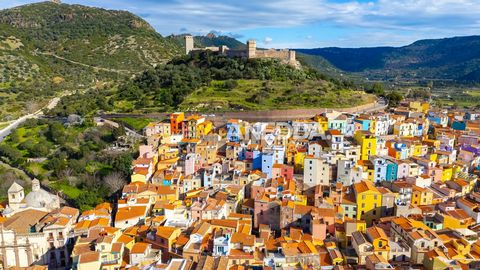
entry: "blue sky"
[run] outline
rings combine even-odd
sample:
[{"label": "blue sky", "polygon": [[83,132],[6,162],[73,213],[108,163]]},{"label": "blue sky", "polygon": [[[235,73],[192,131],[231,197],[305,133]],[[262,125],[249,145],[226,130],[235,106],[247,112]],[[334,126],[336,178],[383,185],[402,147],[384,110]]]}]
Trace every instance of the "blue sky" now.
[{"label": "blue sky", "polygon": [[[395,46],[406,45],[416,40],[430,38],[437,38],[480,34],[480,0],[349,0],[243,0],[239,1],[227,0],[64,0],[63,3],[78,4],[131,11],[145,19],[154,26],[157,31],[163,35],[183,33],[206,34],[212,31],[218,33],[232,36],[244,41],[251,38],[256,39],[259,46],[279,48],[309,48],[333,46],[342,47]],[[0,0],[0,9],[39,1],[31,0]]]}]

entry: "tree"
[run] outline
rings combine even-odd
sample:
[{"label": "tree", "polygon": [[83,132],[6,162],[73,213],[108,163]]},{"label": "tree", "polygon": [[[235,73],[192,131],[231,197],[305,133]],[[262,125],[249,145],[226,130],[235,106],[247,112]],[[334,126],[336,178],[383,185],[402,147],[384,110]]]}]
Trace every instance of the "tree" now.
[{"label": "tree", "polygon": [[75,202],[82,212],[88,210],[92,209],[95,206],[103,202],[103,200],[99,194],[97,192],[93,191],[85,191],[87,192],[83,192],[76,198]]},{"label": "tree", "polygon": [[132,156],[128,153],[124,154],[123,154],[113,157],[114,158],[110,161],[110,165],[112,166],[113,171],[117,171],[123,174],[124,175],[129,175],[131,174],[131,170],[132,162],[133,161]]},{"label": "tree", "polygon": [[43,143],[36,143],[29,151],[31,156],[34,157],[45,157],[49,154],[50,150],[49,150],[48,146]]},{"label": "tree", "polygon": [[238,86],[238,82],[236,80],[230,79],[226,81],[225,81],[223,85],[224,88],[228,90],[231,90],[237,87]]},{"label": "tree", "polygon": [[122,173],[118,172],[113,172],[108,175],[104,177],[104,183],[111,193],[114,193],[123,188],[123,187],[127,182],[124,175]]},{"label": "tree", "polygon": [[57,122],[54,122],[49,124],[49,128],[47,134],[50,140],[56,143],[63,144],[65,141],[65,129],[61,123]]},{"label": "tree", "polygon": [[386,93],[385,92],[383,84],[376,82],[371,87],[369,91],[366,92],[371,93],[372,93],[378,96],[382,96]]},{"label": "tree", "polygon": [[0,145],[0,157],[3,156],[7,158],[11,161],[11,163],[15,165],[19,165],[21,162],[22,157],[22,153],[18,150],[9,145]]},{"label": "tree", "polygon": [[394,107],[398,105],[403,99],[403,98],[402,94],[396,91],[394,91],[390,93],[385,97],[387,98],[389,102],[389,106]]},{"label": "tree", "polygon": [[47,168],[53,171],[57,174],[58,173],[66,167],[66,162],[65,160],[58,157],[52,157],[47,164]]},{"label": "tree", "polygon": [[112,135],[115,140],[118,140],[120,137],[125,135],[126,133],[125,129],[123,125],[121,125],[117,128],[114,128],[112,131]]}]

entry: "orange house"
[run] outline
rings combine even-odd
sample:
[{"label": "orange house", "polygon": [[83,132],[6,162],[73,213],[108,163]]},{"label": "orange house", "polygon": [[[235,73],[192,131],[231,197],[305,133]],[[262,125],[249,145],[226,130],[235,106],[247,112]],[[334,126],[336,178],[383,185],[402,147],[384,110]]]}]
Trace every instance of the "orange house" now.
[{"label": "orange house", "polygon": [[182,124],[185,118],[185,116],[183,112],[175,112],[170,115],[171,133],[173,134],[177,134],[181,132],[182,132]]}]

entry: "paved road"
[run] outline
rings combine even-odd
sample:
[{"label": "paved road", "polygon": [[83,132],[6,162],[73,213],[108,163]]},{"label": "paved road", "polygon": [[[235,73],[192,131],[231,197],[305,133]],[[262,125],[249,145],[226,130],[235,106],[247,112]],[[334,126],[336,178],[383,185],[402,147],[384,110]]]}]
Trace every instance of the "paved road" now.
[{"label": "paved road", "polygon": [[[215,126],[221,126],[225,124],[228,119],[240,119],[251,122],[259,122],[264,121],[268,122],[281,121],[288,121],[298,119],[306,119],[329,110],[334,110],[349,113],[364,113],[369,112],[382,111],[388,107],[386,100],[379,98],[376,102],[360,106],[348,108],[315,108],[297,109],[279,110],[257,111],[244,111],[222,112],[213,112],[210,114],[206,113],[209,119],[214,122]],[[146,118],[144,117],[160,119],[168,118],[169,113],[159,113],[137,114],[104,114],[99,116],[105,119],[128,117],[137,118]],[[193,113],[187,112],[188,115]]]},{"label": "paved road", "polygon": [[11,132],[28,119],[37,118],[43,115],[43,109],[51,109],[55,107],[58,103],[60,101],[60,97],[56,97],[52,99],[51,99],[47,105],[43,108],[31,114],[28,114],[21,117],[13,121],[6,127],[0,130],[0,142],[4,140]]}]

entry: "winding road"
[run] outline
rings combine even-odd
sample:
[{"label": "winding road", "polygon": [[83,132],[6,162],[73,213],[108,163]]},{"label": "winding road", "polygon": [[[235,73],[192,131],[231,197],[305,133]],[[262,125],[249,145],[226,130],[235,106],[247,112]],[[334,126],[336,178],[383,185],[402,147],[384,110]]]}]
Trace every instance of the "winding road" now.
[{"label": "winding road", "polygon": [[[33,113],[25,115],[15,120],[10,122],[9,125],[4,128],[0,130],[0,142],[4,140],[11,132],[28,119],[37,118],[43,115],[43,110],[46,109],[53,109],[57,105],[60,100],[61,97],[56,97],[51,99],[47,105],[41,109]],[[70,94],[71,93],[66,93],[62,95],[62,97]]]}]

